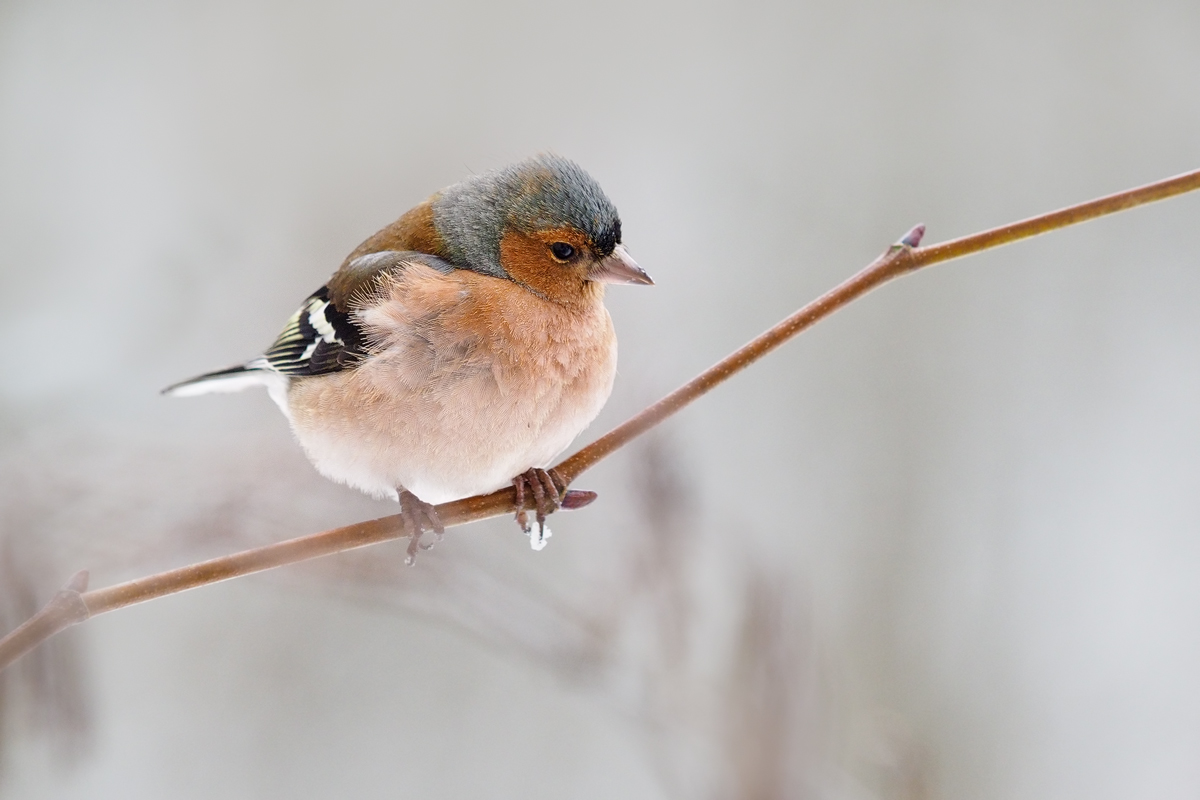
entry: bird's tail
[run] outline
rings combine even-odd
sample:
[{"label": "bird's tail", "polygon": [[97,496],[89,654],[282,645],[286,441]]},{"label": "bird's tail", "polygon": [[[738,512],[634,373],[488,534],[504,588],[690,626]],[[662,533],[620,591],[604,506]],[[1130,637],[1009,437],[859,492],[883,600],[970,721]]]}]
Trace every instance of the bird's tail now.
[{"label": "bird's tail", "polygon": [[270,386],[278,377],[276,373],[261,366],[259,361],[245,364],[218,371],[207,373],[172,385],[162,390],[162,395],[183,397],[214,393],[236,392],[252,386]]}]

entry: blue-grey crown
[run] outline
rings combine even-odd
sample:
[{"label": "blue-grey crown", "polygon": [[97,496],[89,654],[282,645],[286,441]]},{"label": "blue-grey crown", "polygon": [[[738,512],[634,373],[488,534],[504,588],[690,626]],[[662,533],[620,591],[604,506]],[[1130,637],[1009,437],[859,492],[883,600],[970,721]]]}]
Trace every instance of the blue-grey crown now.
[{"label": "blue-grey crown", "polygon": [[621,240],[620,221],[616,209],[595,180],[573,161],[551,154],[542,154],[513,165],[466,179],[441,191],[433,201],[434,223],[445,244],[447,259],[456,266],[507,278],[500,264],[500,241],[505,230],[510,228],[529,232],[556,227],[572,227],[588,235],[599,255],[608,255]]}]

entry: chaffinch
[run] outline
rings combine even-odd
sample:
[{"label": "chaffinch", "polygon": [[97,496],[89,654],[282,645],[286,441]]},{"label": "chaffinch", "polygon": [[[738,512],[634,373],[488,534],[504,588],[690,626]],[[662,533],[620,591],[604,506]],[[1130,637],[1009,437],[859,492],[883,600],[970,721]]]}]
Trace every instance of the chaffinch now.
[{"label": "chaffinch", "polygon": [[595,418],[611,392],[616,368],[616,338],[603,300],[605,283],[653,284],[621,244],[621,225],[616,209],[593,178],[572,161],[553,155],[540,155],[511,166],[466,179],[431,196],[358,246],[325,284],[305,301],[264,355],[229,369],[208,373],[166,388],[163,394],[185,396],[263,386],[288,419],[301,446],[320,474],[375,496],[397,498],[413,534],[406,559],[412,564],[424,531],[443,532],[432,505],[495,490],[512,482],[522,507],[525,491],[533,493],[537,507],[536,526],[520,510],[518,520],[537,550],[546,542],[545,516],[559,506],[567,486],[547,465]]}]

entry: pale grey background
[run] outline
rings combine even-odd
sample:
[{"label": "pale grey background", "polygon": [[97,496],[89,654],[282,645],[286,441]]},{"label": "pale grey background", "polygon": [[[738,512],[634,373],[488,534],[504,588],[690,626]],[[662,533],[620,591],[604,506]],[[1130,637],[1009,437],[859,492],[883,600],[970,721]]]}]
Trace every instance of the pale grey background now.
[{"label": "pale grey background", "polygon": [[[1200,274],[1197,244],[1200,197],[1185,197],[929,271],[876,292],[672,420],[654,450],[688,487],[666,537],[637,498],[649,450],[621,453],[579,481],[602,495],[590,509],[557,519],[550,548],[533,554],[508,521],[460,531],[407,572],[395,544],[330,563],[201,590],[95,620],[7,679],[0,756],[0,795],[17,798],[499,797],[1188,798],[1200,793]],[[552,148],[589,168],[621,209],[629,248],[659,284],[609,292],[621,343],[621,375],[593,437],[866,263],[917,221],[934,242],[1200,166],[1200,4],[1190,0],[1092,2],[690,3],[75,2],[10,0],[0,6],[0,515],[8,595],[34,587],[43,599],[80,566],[102,585],[202,557],[393,511],[315,476],[262,394],[170,401],[155,394],[164,384],[254,355],[353,246],[421,198],[464,176]]]}]

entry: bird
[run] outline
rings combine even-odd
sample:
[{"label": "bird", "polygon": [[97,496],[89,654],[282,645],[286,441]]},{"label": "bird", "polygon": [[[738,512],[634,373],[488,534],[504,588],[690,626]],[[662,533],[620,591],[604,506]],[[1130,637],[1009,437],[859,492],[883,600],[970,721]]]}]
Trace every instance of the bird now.
[{"label": "bird", "polygon": [[[427,532],[439,541],[444,530],[434,505],[515,485],[518,522],[536,550],[546,545],[546,516],[561,505],[567,483],[548,466],[599,413],[613,389],[618,351],[612,321],[603,301],[607,284],[654,284],[623,245],[619,213],[594,178],[572,160],[547,152],[508,166],[470,176],[434,194],[361,243],[287,321],[274,343],[262,355],[230,368],[203,374],[163,389],[168,396],[190,396],[263,386],[287,419],[298,443],[319,474],[376,497],[397,499],[411,535],[405,562],[412,564]],[[529,522],[524,509],[526,492],[535,500],[536,524]]]}]

